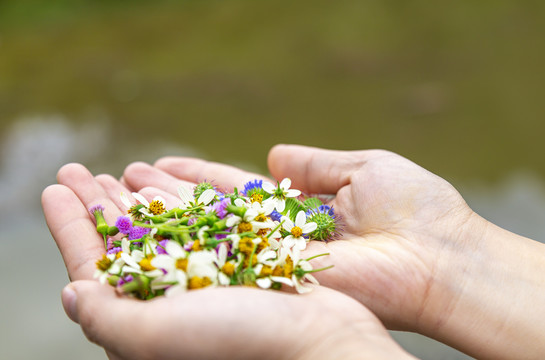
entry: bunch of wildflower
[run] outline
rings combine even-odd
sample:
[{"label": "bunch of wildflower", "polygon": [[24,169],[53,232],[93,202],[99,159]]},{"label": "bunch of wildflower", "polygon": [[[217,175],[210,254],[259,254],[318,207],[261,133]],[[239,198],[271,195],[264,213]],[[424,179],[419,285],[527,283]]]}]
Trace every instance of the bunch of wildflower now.
[{"label": "bunch of wildflower", "polygon": [[285,179],[275,185],[261,180],[247,182],[241,192],[236,189],[231,193],[222,193],[209,183],[201,183],[191,191],[183,187],[177,189],[182,204],[167,211],[164,198],[156,197],[150,202],[138,193],[132,193],[138,203],[131,203],[125,194],[121,194],[121,201],[127,208],[127,215],[118,217],[114,226],[108,226],[103,215],[104,208],[99,205],[89,210],[97,221],[97,230],[104,238],[107,253],[96,263],[97,269],[95,275],[102,283],[107,282],[122,292],[144,300],[163,295],[169,296],[184,291],[212,286],[241,285],[277,289],[284,285],[293,287],[300,293],[309,291],[308,282],[318,284],[312,273],[330,268],[313,269],[310,260],[322,254],[304,260],[300,255],[310,240],[329,240],[335,236],[338,228],[337,219],[332,208],[312,196],[301,202],[301,192],[291,188],[291,180]]}]

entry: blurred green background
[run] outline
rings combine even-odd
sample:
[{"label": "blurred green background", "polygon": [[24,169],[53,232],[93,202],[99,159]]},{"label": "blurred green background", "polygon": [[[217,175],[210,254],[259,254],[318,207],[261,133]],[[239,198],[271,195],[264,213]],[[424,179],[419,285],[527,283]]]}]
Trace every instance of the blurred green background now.
[{"label": "blurred green background", "polygon": [[[298,1],[132,0],[0,0],[0,134],[2,141],[0,187],[4,199],[2,252],[22,250],[11,243],[24,210],[39,223],[27,237],[38,241],[25,246],[32,250],[42,245],[50,258],[36,257],[36,262],[52,270],[40,283],[46,293],[53,293],[47,306],[55,306],[54,316],[44,317],[37,327],[53,321],[61,331],[41,340],[45,333],[39,331],[31,340],[44,359],[90,351],[89,359],[102,355],[63,317],[57,295],[67,278],[39,214],[39,195],[44,186],[54,182],[55,170],[65,162],[82,161],[95,173],[110,172],[119,177],[126,163],[136,160],[152,161],[162,155],[193,155],[266,173],[266,155],[270,147],[278,142],[303,144],[340,149],[384,148],[400,153],[452,182],[481,213],[509,228],[536,237],[542,235],[543,207],[544,150],[545,40],[545,1],[448,1],[444,2],[376,0]],[[423,358],[446,359],[464,358],[459,354],[419,338],[399,339],[406,348]],[[29,358],[15,349],[14,332],[1,328],[10,358]],[[6,305],[19,306],[21,300],[13,298]],[[52,308],[44,306],[36,319]],[[28,333],[25,326],[18,324],[21,333]],[[497,212],[502,208],[511,208],[511,212]],[[19,319],[6,313],[13,322]]]}]

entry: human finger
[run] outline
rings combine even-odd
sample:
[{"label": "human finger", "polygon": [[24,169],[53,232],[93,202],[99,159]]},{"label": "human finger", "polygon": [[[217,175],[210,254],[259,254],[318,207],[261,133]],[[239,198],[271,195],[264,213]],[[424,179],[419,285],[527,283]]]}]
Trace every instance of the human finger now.
[{"label": "human finger", "polygon": [[111,199],[109,194],[87,169],[83,165],[72,163],[64,166],[60,169],[57,175],[57,179],[59,183],[68,187],[77,195],[83,205],[88,209],[96,205],[101,205],[105,208],[104,213],[104,217],[108,224],[113,224],[122,213],[114,201]]},{"label": "human finger", "polygon": [[350,183],[351,176],[369,160],[387,152],[380,150],[346,151],[329,150],[297,145],[277,145],[270,150],[268,157],[268,162],[269,170],[274,177],[278,179],[289,177],[297,188],[309,193],[335,194],[341,188]]},{"label": "human finger", "polygon": [[86,207],[71,189],[63,185],[55,185],[48,186],[42,193],[42,204],[47,224],[54,239],[62,255],[70,278],[74,280],[92,278],[95,268],[95,262],[104,252],[104,243],[102,238],[97,232],[94,224]]},{"label": "human finger", "polygon": [[130,200],[133,200],[131,195],[131,191],[123,184],[112,176],[107,174],[100,174],[95,177],[96,181],[100,184],[106,193],[113,203],[117,206],[121,213],[126,213],[128,209],[121,199],[121,192],[128,196]]},{"label": "human finger", "polygon": [[193,188],[196,184],[186,179],[180,179],[164,171],[142,162],[136,162],[129,165],[124,171],[123,178],[128,186],[138,191],[145,187],[154,187],[165,191],[172,194],[177,194],[179,186],[183,186],[189,188]]},{"label": "human finger", "polygon": [[232,166],[194,158],[176,157],[164,157],[155,162],[154,167],[162,170],[177,178],[198,183],[202,181],[210,181],[213,185],[216,181],[222,190],[230,191],[235,187],[240,187],[247,182],[254,180],[262,180],[271,181],[268,178],[262,175],[246,171]]}]

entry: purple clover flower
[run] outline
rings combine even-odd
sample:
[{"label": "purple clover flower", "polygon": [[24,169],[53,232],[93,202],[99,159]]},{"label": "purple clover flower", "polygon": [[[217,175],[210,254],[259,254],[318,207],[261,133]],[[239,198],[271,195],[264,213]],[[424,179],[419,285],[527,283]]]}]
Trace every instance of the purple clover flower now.
[{"label": "purple clover flower", "polygon": [[225,198],[213,204],[209,209],[207,213],[212,212],[210,211],[215,211],[216,215],[221,219],[225,218],[227,214],[226,208],[231,202],[230,198]]},{"label": "purple clover flower", "polygon": [[128,216],[119,216],[116,221],[115,225],[119,230],[121,233],[125,234],[129,234],[132,227],[132,222]]},{"label": "purple clover flower", "polygon": [[102,212],[106,209],[101,204],[97,204],[89,208],[89,213],[94,217],[96,212],[104,213]]},{"label": "purple clover flower", "polygon": [[130,230],[128,235],[128,240],[134,240],[141,239],[142,237],[150,232],[150,229],[148,228],[133,226]]}]

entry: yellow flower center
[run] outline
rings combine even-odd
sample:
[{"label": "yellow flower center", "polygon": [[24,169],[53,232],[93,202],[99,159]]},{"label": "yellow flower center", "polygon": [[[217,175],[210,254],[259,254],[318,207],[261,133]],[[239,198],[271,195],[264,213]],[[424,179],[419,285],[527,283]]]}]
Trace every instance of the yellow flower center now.
[{"label": "yellow flower center", "polygon": [[110,267],[112,263],[110,259],[105,255],[107,254],[103,254],[103,255],[102,259],[101,259],[96,262],[96,266],[99,270],[104,271],[108,270]]},{"label": "yellow flower center", "polygon": [[264,237],[262,237],[262,241],[257,245],[256,253],[258,253],[262,251],[264,249],[269,246],[268,238]]},{"label": "yellow flower center", "polygon": [[176,268],[181,270],[183,271],[187,271],[188,259],[180,258],[176,260]]},{"label": "yellow flower center", "polygon": [[188,284],[188,288],[191,289],[196,289],[203,288],[212,284],[212,282],[210,278],[206,277],[200,278],[202,277],[195,276],[191,278],[190,277]]},{"label": "yellow flower center", "polygon": [[301,228],[297,226],[294,226],[291,231],[291,233],[294,237],[298,238],[299,237],[303,234],[303,232]]},{"label": "yellow flower center", "polygon": [[269,276],[273,274],[273,269],[270,267],[272,266],[264,265],[261,270],[260,276]]},{"label": "yellow flower center", "polygon": [[159,215],[165,212],[166,210],[163,203],[161,201],[157,200],[153,200],[149,205],[149,209],[151,213],[155,215]]},{"label": "yellow flower center", "polygon": [[224,264],[224,265],[221,269],[222,272],[229,276],[231,276],[234,274],[235,268],[234,264],[228,262]]},{"label": "yellow flower center", "polygon": [[244,258],[243,267],[244,268],[248,268],[250,264],[250,256],[252,259],[251,265],[252,267],[256,265],[257,265],[257,257],[254,253],[254,256],[249,255]]},{"label": "yellow flower center", "polygon": [[288,255],[285,261],[285,264],[283,268],[283,276],[289,278],[292,276],[294,267],[293,261],[289,255]]},{"label": "yellow flower center", "polygon": [[252,203],[255,202],[262,203],[263,197],[263,195],[256,193],[255,193],[250,196],[250,199]]},{"label": "yellow flower center", "polygon": [[275,276],[283,276],[284,270],[282,266],[277,265],[272,271],[272,275]]},{"label": "yellow flower center", "polygon": [[240,252],[246,254],[246,255],[250,255],[252,252],[254,247],[254,243],[252,242],[252,238],[246,237],[241,239],[240,240],[238,246]]},{"label": "yellow flower center", "polygon": [[201,251],[202,249],[202,245],[201,247],[200,242],[199,240],[195,240],[193,244],[192,243],[192,248],[190,248],[194,251]]},{"label": "yellow flower center", "polygon": [[151,271],[157,269],[151,264],[151,260],[152,260],[154,256],[150,254],[151,255],[148,255],[143,259],[139,262],[139,264],[142,270],[145,271]]},{"label": "yellow flower center", "polygon": [[259,214],[259,215],[255,217],[255,221],[262,222],[266,221],[267,219],[267,217],[263,214]]},{"label": "yellow flower center", "polygon": [[248,232],[252,231],[253,228],[251,224],[243,221],[238,225],[238,229],[239,233]]}]

